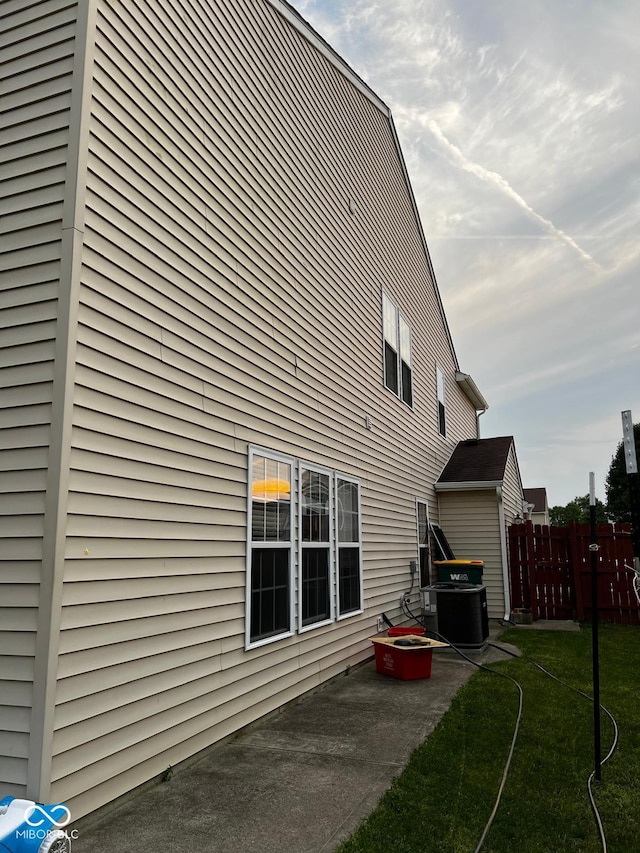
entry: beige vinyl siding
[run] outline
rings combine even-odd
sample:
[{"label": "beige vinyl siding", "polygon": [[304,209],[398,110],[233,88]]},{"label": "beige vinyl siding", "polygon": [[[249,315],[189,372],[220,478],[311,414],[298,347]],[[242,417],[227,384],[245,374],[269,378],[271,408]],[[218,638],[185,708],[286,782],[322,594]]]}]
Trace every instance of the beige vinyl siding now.
[{"label": "beige vinyl siding", "polygon": [[[64,800],[80,816],[371,655],[369,638],[381,611],[397,614],[400,593],[410,586],[409,560],[417,558],[415,496],[434,500],[433,483],[457,440],[475,435],[475,412],[461,397],[451,410],[447,442],[436,442],[434,361],[452,375],[456,367],[387,112],[351,82],[265,0],[212,3],[132,0],[126,4],[98,3],[76,364],[68,521],[53,746],[52,799]],[[361,481],[365,613],[257,649],[244,650],[247,452],[251,443],[356,477]],[[414,410],[386,391],[382,384],[381,291],[384,283],[413,329]]]},{"label": "beige vinyl siding", "polygon": [[518,515],[522,516],[523,506],[524,494],[517,462],[514,445],[512,445],[507,461],[504,477],[503,485],[503,489],[505,513],[505,523],[508,525],[512,523],[514,517]]},{"label": "beige vinyl siding", "polygon": [[3,52],[0,145],[0,191],[2,215],[0,222],[0,791],[0,797],[27,795],[29,751],[39,719],[31,724],[44,530],[60,269],[62,226],[75,28],[75,3],[59,0],[43,2],[9,0],[0,6],[0,27]]},{"label": "beige vinyl siding", "polygon": [[500,524],[496,488],[491,489],[463,490],[455,492],[440,492],[439,497],[439,511],[440,524],[457,559],[480,559],[484,561],[483,582],[487,589],[487,603],[489,618],[502,618],[504,614],[504,600]]}]

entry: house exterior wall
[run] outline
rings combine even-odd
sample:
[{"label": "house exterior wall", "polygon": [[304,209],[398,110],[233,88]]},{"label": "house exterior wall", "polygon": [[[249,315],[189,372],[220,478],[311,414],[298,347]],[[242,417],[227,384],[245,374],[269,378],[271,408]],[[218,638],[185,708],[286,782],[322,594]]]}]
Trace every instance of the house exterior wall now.
[{"label": "house exterior wall", "polygon": [[508,527],[516,516],[521,516],[524,494],[517,462],[514,445],[512,445],[507,460],[503,482],[503,497],[505,517],[505,522]]},{"label": "house exterior wall", "polygon": [[480,559],[484,561],[483,582],[487,589],[487,606],[489,618],[502,618],[504,614],[504,595],[499,506],[496,487],[488,489],[474,489],[455,491],[444,491],[439,493],[439,522],[457,559]]},{"label": "house exterior wall", "polygon": [[[91,69],[91,100],[86,109],[86,194],[82,194],[82,265],[70,317],[73,357],[69,441],[60,449],[66,533],[58,568],[63,574],[55,633],[55,685],[50,726],[38,711],[50,750],[49,800],[66,801],[76,819],[371,655],[369,638],[382,611],[395,615],[400,594],[410,586],[409,561],[417,558],[415,498],[436,506],[433,483],[458,440],[475,436],[475,411],[454,382],[457,366],[388,111],[330,52],[307,37],[293,15],[267,0],[90,2],[96,37],[84,66]],[[358,479],[361,485],[364,592],[363,613],[256,648],[244,647],[248,453],[254,444]],[[381,301],[384,287],[412,328],[413,409],[383,386]],[[447,391],[447,436],[438,435],[435,364],[443,369]]]},{"label": "house exterior wall", "polygon": [[56,534],[60,433],[60,405],[64,398],[64,357],[68,295],[68,266],[63,259],[74,242],[69,225],[68,187],[75,159],[70,150],[75,116],[73,94],[77,75],[78,31],[74,2],[5,2],[0,10],[2,38],[2,126],[0,134],[2,157],[2,260],[0,270],[0,516],[0,795],[33,796],[40,788],[45,693],[50,682],[48,678]]}]

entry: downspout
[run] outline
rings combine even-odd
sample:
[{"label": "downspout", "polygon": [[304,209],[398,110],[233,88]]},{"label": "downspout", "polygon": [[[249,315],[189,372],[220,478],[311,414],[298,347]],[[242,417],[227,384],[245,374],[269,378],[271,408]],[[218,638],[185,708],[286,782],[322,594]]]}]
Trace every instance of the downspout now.
[{"label": "downspout", "polygon": [[477,433],[476,437],[480,440],[480,417],[484,414],[486,413],[487,409],[482,409],[482,410],[476,412],[476,433]]},{"label": "downspout", "polygon": [[501,486],[496,486],[496,492],[498,499],[498,509],[500,532],[500,543],[502,563],[503,583],[505,606],[505,610],[504,621],[509,621],[511,617],[510,587],[509,582],[508,560],[505,517],[503,499],[503,491]]}]

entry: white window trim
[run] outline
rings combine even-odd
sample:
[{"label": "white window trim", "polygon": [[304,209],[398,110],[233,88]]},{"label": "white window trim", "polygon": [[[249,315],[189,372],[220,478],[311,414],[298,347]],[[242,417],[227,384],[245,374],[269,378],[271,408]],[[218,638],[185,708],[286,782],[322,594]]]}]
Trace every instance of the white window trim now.
[{"label": "white window trim", "polygon": [[[421,562],[420,558],[422,549],[426,551],[427,573],[427,579],[431,578],[431,558],[429,544],[429,535],[430,531],[429,522],[429,505],[427,499],[416,498],[416,531],[417,553],[418,559],[417,563],[418,581],[418,586],[422,587],[421,566]],[[426,511],[426,544],[422,546],[420,540],[419,506],[424,504]]]},{"label": "white window trim", "polygon": [[[247,489],[247,538],[245,598],[245,649],[247,650],[264,646],[291,636],[295,634],[295,587],[294,564],[296,505],[296,493],[295,482],[297,467],[295,459],[262,447],[251,445],[248,450]],[[251,615],[252,599],[251,595],[252,555],[254,547],[265,547],[265,543],[260,541],[254,543],[252,539],[252,491],[251,487],[254,456],[261,456],[291,465],[291,506],[290,537],[289,541],[278,541],[268,540],[266,544],[277,549],[289,547],[289,630],[281,633],[257,640],[251,640]]]},{"label": "white window trim", "polygon": [[[298,537],[297,549],[298,557],[298,570],[297,574],[298,588],[298,633],[302,634],[314,629],[330,624],[335,621],[337,587],[336,583],[337,569],[335,539],[337,533],[336,518],[334,511],[334,504],[337,508],[337,502],[334,497],[336,485],[334,471],[301,460],[298,464]],[[328,475],[329,479],[329,541],[327,545],[329,553],[329,580],[330,614],[327,619],[303,626],[302,605],[302,575],[303,567],[302,552],[304,546],[312,546],[317,543],[302,543],[302,497],[301,492],[303,471],[308,471]]]},{"label": "white window trim", "polygon": [[[335,472],[334,482],[336,491],[335,510],[336,517],[335,528],[335,550],[336,554],[335,563],[336,605],[336,621],[341,621],[364,612],[364,588],[362,542],[361,480],[355,477],[339,472]],[[339,589],[339,550],[340,546],[339,535],[337,489],[337,480],[354,483],[357,487],[358,503],[358,543],[348,542],[343,543],[344,547],[354,547],[357,543],[358,551],[358,564],[360,595],[360,608],[343,614],[340,613]]]},{"label": "white window trim", "polygon": [[[385,290],[382,290],[382,352],[383,374],[383,385],[387,390],[409,409],[413,410],[414,406],[413,357],[413,335],[411,326],[406,317],[397,304]],[[393,308],[395,313],[395,327],[396,345],[394,351],[396,355],[396,376],[397,392],[388,386],[386,382],[386,369],[385,350],[387,342],[392,343],[385,333],[385,300],[387,300]],[[411,403],[405,402],[403,394],[403,375],[402,340],[401,319],[407,328],[409,335],[409,359],[406,363],[409,368],[411,376]]]}]

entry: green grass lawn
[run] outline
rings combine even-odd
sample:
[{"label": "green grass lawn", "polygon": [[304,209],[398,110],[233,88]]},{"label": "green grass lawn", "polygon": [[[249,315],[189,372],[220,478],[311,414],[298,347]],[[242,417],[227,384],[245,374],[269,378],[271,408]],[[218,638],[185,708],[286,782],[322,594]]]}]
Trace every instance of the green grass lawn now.
[{"label": "green grass lawn", "polygon": [[[473,853],[491,813],[509,750],[518,708],[518,691],[511,681],[479,670],[456,696],[448,713],[425,743],[415,751],[405,771],[395,781],[374,812],[342,847],[338,853]],[[521,658],[490,665],[517,680],[524,690],[523,716],[511,768],[498,811],[482,851],[490,853],[597,853],[602,849],[587,790],[587,780],[594,767],[593,704],[554,681]],[[602,781],[592,785],[606,837],[608,853],[640,852],[640,627],[600,625],[600,678],[601,702],[615,717],[619,730],[618,749],[602,768]],[[592,691],[591,629],[586,624],[579,633],[508,629],[500,639],[518,646],[528,660],[535,660],[559,678],[591,695]],[[602,713],[602,758],[606,756],[613,741],[613,727],[606,713]]]}]

